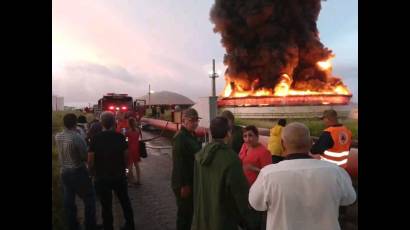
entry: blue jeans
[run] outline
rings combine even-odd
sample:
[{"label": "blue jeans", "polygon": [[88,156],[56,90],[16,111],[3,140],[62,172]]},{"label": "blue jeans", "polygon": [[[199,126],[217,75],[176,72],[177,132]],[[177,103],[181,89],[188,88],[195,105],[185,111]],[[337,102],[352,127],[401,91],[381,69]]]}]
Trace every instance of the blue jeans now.
[{"label": "blue jeans", "polygon": [[75,202],[75,195],[77,195],[83,200],[85,208],[85,226],[86,230],[94,230],[96,227],[96,204],[95,191],[92,185],[92,182],[90,177],[88,171],[85,166],[80,168],[72,169],[68,169],[64,170],[61,174],[61,178],[63,189],[64,207],[66,211],[67,219],[69,230],[79,230],[79,224],[77,220],[77,208]]}]

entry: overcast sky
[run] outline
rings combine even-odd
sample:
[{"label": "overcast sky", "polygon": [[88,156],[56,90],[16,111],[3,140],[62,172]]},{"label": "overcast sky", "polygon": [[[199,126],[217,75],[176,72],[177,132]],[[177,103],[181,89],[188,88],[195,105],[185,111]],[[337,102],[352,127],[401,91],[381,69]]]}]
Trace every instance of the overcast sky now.
[{"label": "overcast sky", "polygon": [[[148,1],[138,0],[53,0],[52,13],[52,46],[53,50],[52,71],[52,93],[64,97],[65,105],[82,105],[93,104],[104,94],[109,92],[127,93],[135,97],[147,94],[149,83],[153,91],[173,91],[184,95],[196,101],[198,97],[210,96],[211,92],[211,80],[207,74],[211,68],[212,58],[216,59],[218,69],[222,74],[226,68],[222,63],[224,50],[220,42],[220,35],[212,32],[213,25],[209,19],[209,12],[214,0],[152,0]],[[334,74],[342,78],[354,95],[353,101],[357,101],[358,55],[358,23],[357,0],[328,0],[322,2],[322,10],[319,17],[318,26],[322,43],[337,55],[333,60]],[[217,93],[221,92],[226,82],[221,75],[217,80]]]}]

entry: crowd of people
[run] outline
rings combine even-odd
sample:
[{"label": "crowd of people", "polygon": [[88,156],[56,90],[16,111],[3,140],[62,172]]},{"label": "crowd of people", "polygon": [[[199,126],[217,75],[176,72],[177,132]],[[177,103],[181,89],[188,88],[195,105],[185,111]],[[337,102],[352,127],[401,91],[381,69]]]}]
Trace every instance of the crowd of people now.
[{"label": "crowd of people", "polygon": [[351,132],[344,126],[338,122],[336,110],[325,110],[322,119],[327,127],[314,145],[309,130],[304,124],[297,122],[287,123],[285,119],[280,119],[271,130],[267,148],[259,142],[258,129],[252,125],[242,128],[234,125],[234,115],[229,111],[225,111],[210,122],[211,141],[202,147],[194,133],[200,119],[196,110],[191,108],[183,112],[181,130],[173,137],[173,153],[172,188],[176,197],[177,209],[176,230],[188,230],[251,229],[298,229],[315,230],[340,229],[339,210],[343,210],[340,206],[352,205],[357,197],[349,174],[345,170],[352,137]]},{"label": "crowd of people", "polygon": [[[120,202],[123,212],[125,223],[121,230],[135,230],[133,212],[128,193],[128,186],[140,186],[141,174],[138,162],[140,161],[139,150],[139,141],[142,134],[138,124],[138,119],[130,113],[122,113],[102,112],[100,119],[96,118],[89,123],[84,115],[77,116],[71,113],[67,114],[63,117],[64,129],[55,136],[57,149],[61,166],[61,178],[63,189],[63,201],[67,216],[68,230],[81,230],[77,217],[77,210],[75,202],[75,195],[79,196],[84,203],[85,211],[85,221],[84,225],[86,230],[93,230],[98,229],[113,230],[112,197],[113,191]],[[96,197],[101,202],[103,225],[96,225]],[[135,166],[136,176],[132,173]]]},{"label": "crowd of people", "polygon": [[[210,121],[211,140],[203,146],[195,134],[200,117],[195,109],[191,108],[183,111],[181,128],[172,139],[172,166],[171,187],[177,203],[176,230],[191,229],[195,230],[242,229],[305,229],[310,230],[340,229],[339,214],[344,211],[340,207],[355,203],[356,195],[350,176],[346,171],[349,150],[352,142],[352,134],[347,128],[338,122],[336,110],[325,110],[322,119],[327,127],[313,145],[309,130],[303,123],[293,122],[288,125],[285,119],[279,119],[276,125],[271,128],[267,148],[260,142],[258,129],[252,125],[243,128],[236,125],[234,115],[228,110]],[[139,142],[142,136],[138,118],[129,114],[107,112],[103,112],[99,119],[95,119],[88,123],[86,117],[68,113],[63,118],[64,130],[55,136],[57,149],[61,166],[61,178],[64,195],[64,205],[70,230],[79,230],[75,200],[76,195],[83,199],[85,210],[85,230],[113,229],[112,192],[117,196],[122,208],[125,221],[122,230],[135,229],[133,212],[128,193],[128,186],[139,186],[141,182]],[[101,202],[103,226],[96,226],[96,198]]]}]

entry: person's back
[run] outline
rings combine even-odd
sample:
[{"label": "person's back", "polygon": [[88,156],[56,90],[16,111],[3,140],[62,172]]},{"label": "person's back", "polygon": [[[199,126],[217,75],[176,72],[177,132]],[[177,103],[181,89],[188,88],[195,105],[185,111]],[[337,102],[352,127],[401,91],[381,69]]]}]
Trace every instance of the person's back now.
[{"label": "person's back", "polygon": [[340,229],[338,219],[339,205],[348,205],[354,202],[356,197],[352,185],[350,178],[346,171],[330,163],[313,159],[300,159],[296,160],[284,160],[274,165],[270,165],[261,170],[259,183],[262,183],[266,190],[274,191],[269,196],[268,220],[267,229],[279,229],[296,230],[300,229],[309,230],[315,230]]},{"label": "person's back", "polygon": [[[140,160],[140,153],[139,148],[140,150],[139,144],[140,134],[142,134],[140,130],[137,126],[137,122],[135,118],[131,117],[128,121],[129,121],[129,128],[127,132],[126,131],[126,136],[128,140],[128,160],[127,164],[128,170],[128,181],[129,185],[131,183],[135,185],[140,185],[140,168],[138,163]],[[136,180],[133,173],[133,166],[135,166],[136,172]]]},{"label": "person's back", "polygon": [[[241,168],[239,160],[236,155],[227,145],[220,143],[210,143],[201,150],[196,156],[194,175],[194,189],[195,197],[194,201],[195,213],[193,223],[193,229],[199,230],[200,229],[237,229],[237,222],[239,222],[240,216],[236,206],[236,202],[233,196],[230,192],[230,188],[235,186],[241,188],[242,194],[235,195],[245,197],[245,206],[248,189],[249,189]],[[237,177],[235,181],[232,177]]]},{"label": "person's back", "polygon": [[267,166],[262,169],[258,177],[250,189],[249,196],[249,201],[252,207],[260,211],[268,210],[267,223],[267,229],[298,230],[298,229],[311,230],[317,230],[340,229],[338,218],[340,205],[348,205],[353,203],[356,199],[356,195],[349,175],[345,170],[331,163],[314,159],[313,160],[309,153],[312,143],[309,130],[304,124],[295,122],[290,124],[284,128],[281,136],[285,159],[277,164]]},{"label": "person's back", "polygon": [[281,132],[283,127],[279,125],[275,125],[270,131],[270,134],[268,142],[268,148],[271,154],[277,156],[281,156],[283,151],[283,149],[281,145]]},{"label": "person's back", "polygon": [[[57,151],[59,155],[59,158],[61,166],[61,170],[63,171],[66,169],[83,167],[85,164],[84,162],[87,157],[87,151],[86,145],[79,133],[75,130],[64,129],[62,132],[56,134],[55,138],[56,142]],[[80,149],[79,146],[83,146]]]},{"label": "person's back", "polygon": [[[194,216],[192,226],[192,230],[231,230],[237,230],[240,223],[244,224],[248,227],[255,227],[256,223],[252,219],[253,215],[247,201],[249,188],[245,177],[242,170],[241,164],[236,154],[226,143],[223,139],[215,139],[208,144],[195,155],[194,179]],[[219,124],[217,119],[225,119],[226,132],[228,129],[228,122],[226,118],[218,117],[213,120],[214,123]]]},{"label": "person's back", "polygon": [[134,228],[133,210],[129,199],[126,174],[125,173],[127,157],[127,151],[128,146],[124,135],[121,134],[114,131],[115,118],[113,113],[109,112],[103,112],[101,115],[101,123],[104,129],[103,131],[95,135],[91,140],[89,151],[89,165],[91,170],[95,170],[95,185],[96,191],[101,203],[103,223],[105,230],[113,230],[112,197],[113,190],[117,196],[122,208],[125,220],[124,226],[120,230],[133,230]]},{"label": "person's back", "polygon": [[235,118],[232,112],[228,110],[226,110],[222,112],[221,116],[224,117],[228,119],[229,125],[231,128],[231,134],[232,136],[230,140],[229,146],[233,149],[236,154],[240,154],[239,153],[244,142],[243,139],[243,129],[241,126],[235,125]]},{"label": "person's back", "polygon": [[77,194],[82,200],[84,204],[85,228],[87,230],[94,230],[96,226],[95,209],[95,195],[89,173],[86,167],[85,161],[87,158],[87,146],[85,141],[78,132],[76,124],[77,118],[75,114],[69,113],[63,117],[64,130],[56,135],[55,140],[60,163],[61,182],[63,190],[64,205],[68,229],[72,230],[80,228],[77,218],[77,209],[75,199]]},{"label": "person's back", "polygon": [[87,143],[90,144],[92,138],[98,133],[102,132],[103,128],[101,124],[98,120],[96,120],[89,124],[90,129],[89,127],[87,134]]},{"label": "person's back", "polygon": [[125,170],[126,166],[124,158],[124,152],[128,147],[124,135],[118,133],[111,130],[106,130],[108,131],[103,131],[95,135],[91,142],[90,147],[90,151],[95,153],[95,162],[96,178],[112,178],[125,176]]},{"label": "person's back", "polygon": [[133,150],[138,151],[139,145],[140,135],[140,131],[138,130],[133,130],[131,129],[127,131],[126,136],[128,139],[128,143],[129,151]]},{"label": "person's back", "polygon": [[277,124],[273,127],[271,128],[268,143],[268,149],[272,155],[272,160],[275,164],[276,163],[283,159],[282,154],[283,156],[283,150],[281,142],[281,135],[283,127],[287,124],[285,119],[279,119]]}]

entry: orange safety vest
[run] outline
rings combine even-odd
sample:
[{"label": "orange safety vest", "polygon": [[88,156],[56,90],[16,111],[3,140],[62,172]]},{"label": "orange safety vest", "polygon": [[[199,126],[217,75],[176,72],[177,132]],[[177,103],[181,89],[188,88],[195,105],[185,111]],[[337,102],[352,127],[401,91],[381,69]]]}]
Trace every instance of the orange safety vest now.
[{"label": "orange safety vest", "polygon": [[324,153],[321,157],[321,159],[338,165],[341,167],[346,168],[347,166],[348,159],[350,147],[352,140],[352,135],[351,131],[344,126],[334,126],[332,127],[328,127],[328,128],[324,130],[328,132],[331,134],[332,139],[334,143],[333,147],[324,151]]}]

